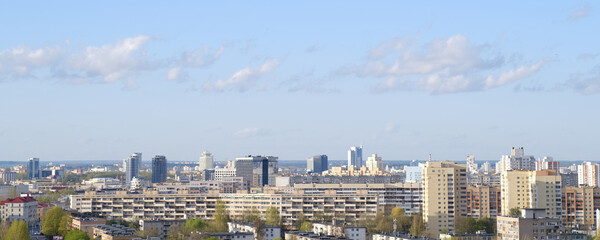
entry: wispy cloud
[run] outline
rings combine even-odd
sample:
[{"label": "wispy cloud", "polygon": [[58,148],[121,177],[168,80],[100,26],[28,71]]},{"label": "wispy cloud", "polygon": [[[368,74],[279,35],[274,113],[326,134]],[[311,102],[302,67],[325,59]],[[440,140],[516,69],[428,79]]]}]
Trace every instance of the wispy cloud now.
[{"label": "wispy cloud", "polygon": [[208,82],[203,87],[208,90],[224,91],[225,90],[236,89],[240,91],[245,91],[254,86],[254,80],[255,80],[268,73],[275,69],[280,63],[277,59],[269,59],[264,62],[261,66],[256,68],[246,67],[238,71],[231,75],[228,79],[220,80],[214,83]]},{"label": "wispy cloud", "polygon": [[593,68],[594,69],[588,73],[590,74],[576,74],[571,77],[564,85],[577,91],[584,94],[595,94],[600,93],[600,65],[598,65]]},{"label": "wispy cloud", "polygon": [[256,136],[261,135],[264,133],[264,130],[260,128],[255,127],[252,127],[248,128],[242,129],[234,133],[234,136],[241,138],[245,138],[252,137]]},{"label": "wispy cloud", "polygon": [[588,2],[585,3],[577,7],[573,10],[569,16],[570,19],[572,20],[576,20],[587,17],[594,9],[593,8]]},{"label": "wispy cloud", "polygon": [[[341,70],[342,73],[352,73],[364,78],[376,78],[384,79],[373,87],[373,92],[382,92],[394,90],[418,90],[438,94],[485,90],[503,86],[530,76],[536,73],[546,61],[542,60],[530,65],[525,65],[512,69],[505,69],[506,58],[500,54],[491,54],[486,51],[491,48],[486,45],[476,45],[471,43],[468,38],[462,35],[455,35],[444,39],[436,39],[422,46],[416,46],[413,40],[392,39],[379,45],[368,53],[369,60],[362,65],[350,67]],[[393,57],[392,61],[386,61],[387,56]]]},{"label": "wispy cloud", "polygon": [[578,61],[579,60],[589,60],[594,59],[600,55],[600,54],[596,53],[582,53],[577,56]]}]

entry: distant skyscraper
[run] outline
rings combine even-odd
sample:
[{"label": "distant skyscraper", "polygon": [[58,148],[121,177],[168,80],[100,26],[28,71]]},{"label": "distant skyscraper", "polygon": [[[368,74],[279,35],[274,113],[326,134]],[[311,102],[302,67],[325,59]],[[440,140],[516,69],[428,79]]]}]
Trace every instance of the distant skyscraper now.
[{"label": "distant skyscraper", "polygon": [[529,155],[524,155],[524,147],[517,148],[513,147],[511,151],[511,155],[506,155],[502,156],[501,160],[496,164],[496,172],[501,174],[507,171],[514,170],[535,170],[535,165],[536,161],[534,157]]},{"label": "distant skyscraper", "polygon": [[199,171],[202,171],[206,169],[214,169],[214,164],[213,157],[211,153],[207,151],[204,151],[200,157],[199,162]]},{"label": "distant skyscraper", "polygon": [[130,184],[133,177],[139,178],[139,168],[141,160],[141,154],[139,153],[135,153],[131,155],[126,159],[125,158],[125,163],[126,183]]},{"label": "distant skyscraper", "polygon": [[167,160],[165,156],[161,155],[155,155],[152,159],[152,183],[155,183],[166,182],[167,174]]},{"label": "distant skyscraper", "polygon": [[132,156],[136,156],[138,159],[138,170],[142,170],[142,153],[136,152],[137,153],[133,153]]},{"label": "distant skyscraper", "polygon": [[328,156],[326,155],[316,155],[307,159],[307,171],[315,173],[321,173],[324,171],[328,170]]},{"label": "distant skyscraper", "polygon": [[577,166],[578,183],[579,185],[594,186],[592,187],[600,186],[600,165],[596,163],[588,162],[583,162],[582,164]]},{"label": "distant skyscraper", "polygon": [[536,170],[538,171],[551,169],[549,170],[556,170],[558,173],[559,169],[559,162],[552,159],[554,158],[550,156],[546,156],[537,160],[536,165]]},{"label": "distant skyscraper", "polygon": [[467,170],[469,174],[476,174],[478,170],[478,166],[475,162],[475,157],[472,155],[468,155],[467,158]]},{"label": "distant skyscraper", "polygon": [[27,171],[29,180],[30,179],[36,179],[40,178],[40,173],[39,158],[31,158],[28,160]]},{"label": "distant skyscraper", "polygon": [[359,168],[363,166],[362,155],[362,146],[358,147],[359,146],[352,146],[348,152],[348,167],[353,166],[354,166]]},{"label": "distant skyscraper", "polygon": [[275,175],[278,171],[278,157],[269,156],[265,156],[257,155],[259,156],[246,155],[248,156],[240,157],[236,158],[235,164],[236,172],[236,177],[242,177],[249,185],[253,185],[260,186],[268,185],[275,186]]},{"label": "distant skyscraper", "polygon": [[384,170],[383,167],[383,162],[381,157],[376,154],[372,154],[372,156],[370,157],[368,157],[368,159],[366,163],[367,168],[371,171],[377,170],[380,171]]}]

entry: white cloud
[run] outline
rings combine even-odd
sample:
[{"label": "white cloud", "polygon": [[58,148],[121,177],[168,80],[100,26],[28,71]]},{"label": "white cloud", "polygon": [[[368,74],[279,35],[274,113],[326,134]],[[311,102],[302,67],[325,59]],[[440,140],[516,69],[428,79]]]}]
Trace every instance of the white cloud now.
[{"label": "white cloud", "polygon": [[588,3],[586,3],[582,5],[575,8],[569,16],[569,17],[571,20],[575,20],[587,17],[593,10],[593,7]]},{"label": "white cloud", "polygon": [[224,47],[222,46],[214,52],[211,48],[205,47],[200,48],[194,51],[188,52],[183,52],[178,65],[185,67],[202,67],[213,63],[221,56],[224,51]]},{"label": "white cloud", "polygon": [[55,62],[59,61],[65,55],[62,47],[30,49],[30,47],[20,46],[15,48],[6,50],[0,51],[0,75],[3,75],[7,78],[24,78],[33,77],[33,72],[40,69],[55,66]]},{"label": "white cloud", "polygon": [[219,80],[213,84],[209,83],[205,84],[205,89],[212,89],[216,90],[221,91],[233,88],[236,88],[241,91],[245,91],[252,86],[252,81],[259,78],[263,75],[272,71],[278,66],[280,62],[274,59],[270,59],[265,61],[261,66],[257,68],[253,68],[247,67],[242,69],[231,75],[228,79],[224,80]]},{"label": "white cloud", "polygon": [[234,133],[234,136],[238,137],[243,138],[251,137],[259,135],[262,133],[262,129],[260,128],[253,127],[249,128],[246,128],[238,131]]},{"label": "white cloud", "polygon": [[152,69],[153,64],[149,62],[144,52],[140,51],[143,46],[150,40],[149,36],[140,35],[140,36],[120,40],[115,44],[106,44],[99,47],[91,46],[86,47],[82,53],[73,55],[69,57],[67,65],[67,72],[73,75],[77,75],[84,79],[92,80],[99,77],[102,82],[114,82],[125,78],[144,70]]},{"label": "white cloud", "polygon": [[179,67],[174,67],[170,69],[169,70],[167,73],[167,79],[170,80],[178,80],[180,78],[181,72],[181,68]]},{"label": "white cloud", "polygon": [[[485,90],[506,85],[532,75],[542,67],[544,60],[531,66],[522,66],[512,70],[504,70],[505,59],[501,54],[488,54],[489,47],[485,45],[476,45],[471,43],[467,37],[460,35],[456,35],[445,39],[436,39],[420,47],[412,45],[412,41],[404,41],[400,39],[394,39],[381,44],[369,52],[369,59],[364,65],[349,69],[345,69],[344,73],[352,72],[360,77],[384,79],[373,87],[373,91],[380,92],[395,90],[415,90],[424,91],[434,94],[438,94]],[[387,61],[383,58],[389,55],[394,57],[393,61]]]},{"label": "white cloud", "polygon": [[499,77],[488,76],[485,81],[485,85],[484,88],[487,89],[505,85],[511,83],[520,79],[528,77],[532,75],[538,71],[543,65],[544,61],[542,61],[530,66],[523,66],[517,69],[513,69],[502,73]]}]

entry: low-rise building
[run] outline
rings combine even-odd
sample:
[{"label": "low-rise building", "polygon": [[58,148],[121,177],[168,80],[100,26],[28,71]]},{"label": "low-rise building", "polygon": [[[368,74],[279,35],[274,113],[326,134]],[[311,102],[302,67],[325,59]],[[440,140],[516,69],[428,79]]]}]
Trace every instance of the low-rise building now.
[{"label": "low-rise building", "polygon": [[418,237],[407,234],[392,234],[382,233],[372,234],[372,240],[420,240],[434,240],[436,239],[425,237]]},{"label": "low-rise building", "polygon": [[91,237],[98,240],[128,240],[139,239],[139,237],[134,234],[134,229],[120,225],[116,224],[114,225],[99,225],[93,228],[93,234]]},{"label": "low-rise building", "polygon": [[0,202],[0,219],[3,221],[13,222],[15,220],[21,220],[27,222],[30,229],[35,228],[39,228],[39,220],[37,212],[38,208],[38,204],[37,200],[29,196],[24,197],[10,198]]},{"label": "low-rise building", "polygon": [[497,219],[497,240],[539,239],[560,239],[561,226],[559,218],[552,218],[546,217],[546,209],[542,208],[527,208],[525,209],[521,209],[521,216],[511,217],[513,216],[499,216]]},{"label": "low-rise building", "polygon": [[209,234],[209,236],[214,237],[220,240],[254,240],[254,234],[249,232],[219,232],[217,233],[213,233]]},{"label": "low-rise building", "polygon": [[313,223],[313,233],[321,235],[330,235],[338,237],[345,237],[346,239],[357,240],[366,240],[367,236],[367,232],[365,227],[344,226],[340,225],[335,225],[323,223]]},{"label": "low-rise building", "polygon": [[330,236],[324,235],[316,234],[312,232],[289,231],[285,233],[285,240],[348,240],[347,238],[343,237]]},{"label": "low-rise building", "polygon": [[74,216],[72,219],[72,228],[74,229],[78,229],[87,233],[89,236],[93,236],[94,232],[94,228],[100,225],[104,225],[105,221],[101,219],[89,216],[82,215],[80,216]]},{"label": "low-rise building", "polygon": [[487,233],[484,231],[478,231],[474,234],[456,234],[452,233],[440,234],[440,240],[493,240],[496,238],[496,234],[492,233]]},{"label": "low-rise building", "polygon": [[[254,234],[254,240],[258,240],[259,238],[256,227],[255,227],[253,223],[246,223],[228,222],[228,231],[231,232],[249,232]],[[266,240],[272,240],[276,238],[280,238],[281,236],[281,228],[277,226],[264,226],[263,231],[264,233],[261,239]]]},{"label": "low-rise building", "polygon": [[166,239],[168,231],[171,226],[181,225],[185,224],[186,220],[168,220],[170,221],[162,220],[148,220],[141,219],[139,222],[140,230],[142,231],[149,232],[153,232],[155,231],[159,238],[162,239]]}]

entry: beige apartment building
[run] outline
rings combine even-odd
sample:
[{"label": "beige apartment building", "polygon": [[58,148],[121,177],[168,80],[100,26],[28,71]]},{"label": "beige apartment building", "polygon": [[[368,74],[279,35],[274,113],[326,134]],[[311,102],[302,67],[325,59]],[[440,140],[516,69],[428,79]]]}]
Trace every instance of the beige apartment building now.
[{"label": "beige apartment building", "polygon": [[595,216],[594,209],[600,209],[600,188],[596,187],[586,186],[577,187],[570,186],[563,188],[562,197],[562,202],[563,212],[562,216],[563,224],[568,227],[576,227],[578,225],[584,229],[589,228],[590,230],[594,226]]},{"label": "beige apartment building", "polygon": [[467,187],[466,164],[457,164],[453,162],[436,162],[430,161],[425,164],[423,170],[424,199],[423,208],[423,216],[428,232],[431,236],[438,236],[442,230],[454,231],[455,223],[455,219],[460,216],[466,216],[467,204]]},{"label": "beige apartment building", "polygon": [[562,213],[562,199],[561,176],[554,170],[533,171],[519,170],[507,171],[502,174],[501,187],[501,211],[503,216],[508,216],[511,208],[517,208],[521,209],[526,208],[541,208],[546,209],[546,216],[553,218],[561,217]]},{"label": "beige apartment building", "polygon": [[275,207],[279,210],[283,223],[292,224],[301,213],[309,219],[318,216],[327,216],[339,221],[352,222],[362,218],[374,218],[378,211],[377,204],[379,196],[363,191],[359,191],[353,194],[339,194],[334,191],[329,191],[324,194],[306,194],[302,191],[296,191],[292,193],[225,194],[216,193],[198,194],[190,194],[186,191],[181,191],[177,194],[159,194],[155,191],[150,191],[139,194],[133,194],[122,191],[115,194],[98,194],[94,192],[87,192],[83,195],[71,195],[71,208],[75,209],[80,212],[96,213],[108,218],[177,220],[192,218],[213,218],[217,201],[223,201],[226,205],[226,209],[232,218],[240,218],[254,207],[264,214],[269,207]]},{"label": "beige apartment building", "polygon": [[475,186],[471,185],[467,187],[467,216],[477,219],[485,217],[490,218],[496,218],[501,211],[501,192],[500,187],[495,187],[483,185],[477,185]]}]

